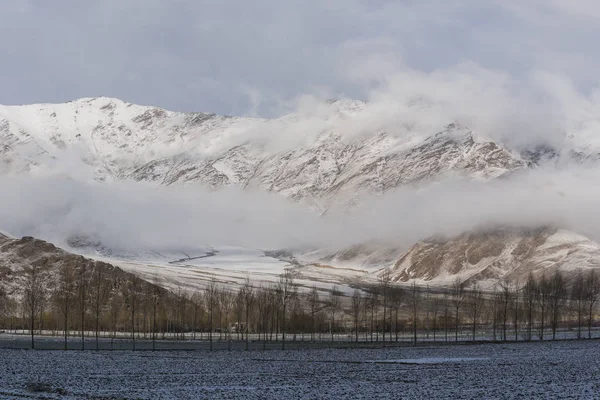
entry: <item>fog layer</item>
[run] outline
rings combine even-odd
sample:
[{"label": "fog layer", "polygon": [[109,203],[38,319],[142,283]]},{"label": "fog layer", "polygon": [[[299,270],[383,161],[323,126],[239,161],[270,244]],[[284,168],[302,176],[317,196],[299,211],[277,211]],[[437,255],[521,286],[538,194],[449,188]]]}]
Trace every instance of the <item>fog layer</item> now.
[{"label": "fog layer", "polygon": [[502,179],[487,183],[467,180],[449,180],[396,190],[381,196],[362,196],[360,205],[352,209],[333,209],[323,218],[315,211],[276,195],[230,188],[212,192],[198,186],[172,187],[158,187],[140,183],[99,184],[58,177],[0,177],[3,194],[0,198],[0,229],[14,236],[32,235],[60,244],[75,236],[85,236],[111,247],[123,249],[183,250],[207,246],[230,245],[265,249],[276,248],[339,248],[357,243],[384,241],[404,248],[431,235],[454,235],[472,229],[501,225],[524,227],[554,226],[568,228],[596,239],[600,238],[598,206],[600,202],[600,186],[597,182],[598,167],[574,167],[557,169],[549,167],[523,172],[508,179]]}]

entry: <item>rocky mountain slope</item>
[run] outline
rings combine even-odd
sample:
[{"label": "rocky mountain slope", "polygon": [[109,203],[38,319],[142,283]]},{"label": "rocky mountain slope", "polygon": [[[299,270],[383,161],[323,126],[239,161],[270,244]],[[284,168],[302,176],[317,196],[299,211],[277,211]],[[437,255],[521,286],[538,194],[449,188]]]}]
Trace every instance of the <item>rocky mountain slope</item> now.
[{"label": "rocky mountain slope", "polygon": [[[37,268],[36,276],[39,282],[39,288],[45,289],[47,296],[51,296],[54,290],[58,288],[62,267],[71,268],[75,277],[81,270],[86,271],[85,276],[89,285],[95,271],[100,270],[102,279],[116,282],[120,280],[121,284],[134,279],[135,275],[102,261],[96,261],[71,253],[59,248],[48,242],[30,237],[24,237],[20,239],[16,239],[0,234],[0,295],[6,295],[14,299],[21,299],[30,279],[32,266]],[[152,283],[143,283],[144,287]]]},{"label": "rocky mountain slope", "polygon": [[391,277],[395,282],[414,282],[439,286],[450,286],[457,277],[465,283],[478,282],[483,286],[489,288],[503,279],[523,283],[531,272],[538,277],[544,274],[549,274],[558,269],[571,278],[578,272],[600,267],[600,244],[586,237],[567,230],[546,227],[537,229],[517,229],[505,228],[465,233],[454,238],[424,240],[416,244],[390,267]]},{"label": "rocky mountain slope", "polygon": [[177,113],[153,107],[139,106],[108,98],[89,98],[63,104],[45,104],[22,106],[0,106],[0,173],[28,172],[43,174],[54,168],[65,171],[82,162],[88,166],[90,178],[100,181],[132,179],[166,185],[196,182],[216,188],[228,185],[237,185],[279,193],[294,200],[303,200],[318,205],[333,199],[352,200],[359,193],[381,193],[399,186],[455,174],[486,180],[527,166],[528,160],[516,152],[477,135],[467,128],[453,123],[432,132],[417,132],[399,135],[374,127],[369,132],[351,135],[345,133],[354,118],[368,112],[368,104],[350,101],[331,102],[317,119],[293,114],[272,120],[220,116],[202,113]]}]

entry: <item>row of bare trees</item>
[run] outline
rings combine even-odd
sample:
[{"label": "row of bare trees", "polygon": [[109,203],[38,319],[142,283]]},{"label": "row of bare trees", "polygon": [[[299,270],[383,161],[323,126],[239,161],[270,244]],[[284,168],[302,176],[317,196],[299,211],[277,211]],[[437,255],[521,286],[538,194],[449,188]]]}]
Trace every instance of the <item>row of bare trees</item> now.
[{"label": "row of bare trees", "polygon": [[600,281],[593,270],[579,274],[568,282],[560,271],[536,279],[532,275],[521,285],[503,281],[492,290],[484,291],[476,284],[469,285],[457,280],[449,287],[432,289],[416,285],[399,285],[391,281],[389,273],[383,273],[376,284],[344,293],[337,288],[300,290],[290,271],[283,272],[278,281],[266,286],[253,286],[249,280],[235,290],[210,280],[203,290],[164,289],[160,281],[148,282],[104,263],[77,258],[74,262],[64,263],[50,277],[47,259],[23,268],[19,289],[10,290],[4,285],[0,291],[0,328],[29,330],[34,348],[36,333],[43,332],[62,336],[66,350],[70,341],[79,340],[83,351],[87,336],[95,336],[96,350],[100,339],[129,338],[134,350],[138,339],[152,340],[153,350],[158,339],[207,340],[212,350],[214,341],[244,341],[247,349],[251,340],[265,343],[277,340],[283,349],[290,340],[378,342],[433,340],[456,341],[470,339],[505,340],[544,340],[549,328],[553,339],[563,330],[571,330],[581,339],[587,325],[587,337],[591,339],[597,302],[600,295]]}]

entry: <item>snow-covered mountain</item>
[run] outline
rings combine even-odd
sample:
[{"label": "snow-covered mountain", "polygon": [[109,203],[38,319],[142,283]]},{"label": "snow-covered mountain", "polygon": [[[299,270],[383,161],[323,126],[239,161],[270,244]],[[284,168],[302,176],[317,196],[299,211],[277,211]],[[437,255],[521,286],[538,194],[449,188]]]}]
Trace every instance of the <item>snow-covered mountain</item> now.
[{"label": "snow-covered mountain", "polygon": [[528,160],[515,151],[479,136],[466,127],[452,123],[430,132],[422,131],[399,135],[377,126],[360,134],[348,135],[345,131],[360,114],[369,112],[367,104],[353,101],[330,102],[318,117],[291,114],[277,119],[238,118],[201,113],[178,113],[157,108],[134,105],[110,98],[89,98],[63,104],[45,104],[21,106],[0,106],[0,172],[16,173],[26,171],[42,175],[55,168],[66,170],[81,161],[89,167],[89,177],[99,181],[132,179],[166,185],[196,182],[216,188],[228,185],[237,185],[279,193],[289,198],[320,205],[333,199],[350,201],[362,192],[381,193],[399,186],[452,174],[487,179],[525,167]]},{"label": "snow-covered mountain", "polygon": [[[204,113],[182,113],[128,103],[115,99],[101,97],[82,99],[63,104],[44,104],[21,106],[0,106],[0,174],[63,174],[70,177],[101,182],[134,180],[172,186],[196,183],[216,189],[232,185],[275,193],[324,211],[334,204],[353,204],[363,194],[381,194],[402,186],[460,176],[478,180],[511,179],[514,173],[548,162],[597,160],[600,153],[594,145],[582,143],[576,136],[565,136],[565,148],[557,149],[542,145],[516,150],[451,121],[434,128],[403,127],[401,132],[368,118],[372,110],[368,103],[344,100],[323,104],[313,113],[296,113],[273,119],[230,117]],[[467,281],[477,280],[488,286],[504,277],[519,281],[528,273],[556,267],[567,270],[585,269],[600,265],[600,245],[590,239],[562,230],[542,228],[529,231],[509,229],[466,233],[453,239],[421,241],[408,250],[389,245],[362,243],[342,251],[317,250],[313,254],[297,254],[307,276],[333,276],[337,267],[341,281],[368,275],[370,280],[383,268],[390,268],[395,281],[444,285],[457,277]],[[129,260],[130,264],[141,270],[141,264]]]}]

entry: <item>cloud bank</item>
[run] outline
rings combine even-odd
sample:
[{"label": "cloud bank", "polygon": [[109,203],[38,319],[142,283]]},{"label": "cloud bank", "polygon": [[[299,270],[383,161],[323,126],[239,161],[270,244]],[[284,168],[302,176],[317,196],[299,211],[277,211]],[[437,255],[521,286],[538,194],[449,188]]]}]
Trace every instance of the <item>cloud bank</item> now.
[{"label": "cloud bank", "polygon": [[554,226],[567,228],[600,240],[600,223],[596,212],[600,199],[600,188],[597,183],[598,168],[571,168],[530,170],[510,179],[485,183],[461,180],[449,180],[413,188],[405,187],[381,196],[363,198],[362,205],[352,210],[337,210],[323,217],[299,204],[292,203],[278,196],[232,188],[214,192],[198,187],[160,188],[139,183],[95,184],[60,178],[0,178],[4,193],[0,201],[0,218],[3,229],[14,235],[34,235],[62,245],[73,236],[87,236],[113,249],[169,251],[193,250],[207,246],[230,245],[262,249],[285,248],[304,250],[315,248],[340,248],[358,243],[385,242],[402,248],[433,235],[455,235],[469,230],[501,225],[524,227]]}]

